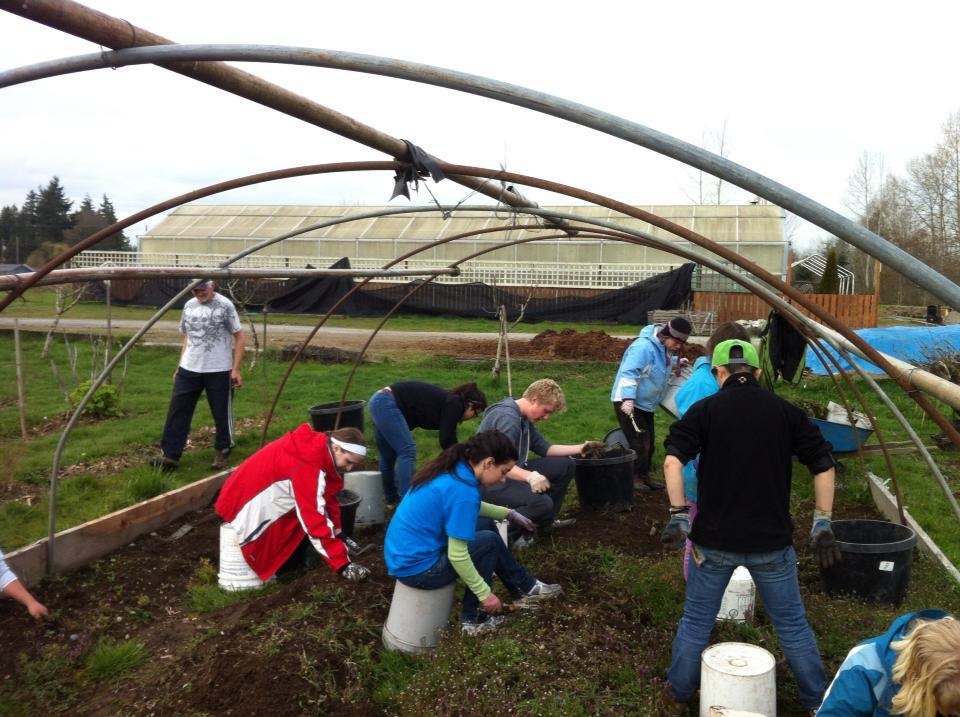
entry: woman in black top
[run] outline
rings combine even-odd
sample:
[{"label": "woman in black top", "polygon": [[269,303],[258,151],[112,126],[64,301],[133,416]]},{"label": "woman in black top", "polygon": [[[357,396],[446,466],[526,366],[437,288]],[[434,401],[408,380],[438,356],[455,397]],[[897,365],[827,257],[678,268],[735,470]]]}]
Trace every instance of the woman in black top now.
[{"label": "woman in black top", "polygon": [[460,422],[481,415],[487,406],[487,399],[474,382],[462,384],[451,389],[420,381],[400,381],[377,391],[368,402],[369,415],[374,425],[385,498],[388,503],[397,503],[407,490],[416,464],[416,445],[411,433],[416,427],[439,431],[440,448],[444,449],[457,443],[457,427]]}]

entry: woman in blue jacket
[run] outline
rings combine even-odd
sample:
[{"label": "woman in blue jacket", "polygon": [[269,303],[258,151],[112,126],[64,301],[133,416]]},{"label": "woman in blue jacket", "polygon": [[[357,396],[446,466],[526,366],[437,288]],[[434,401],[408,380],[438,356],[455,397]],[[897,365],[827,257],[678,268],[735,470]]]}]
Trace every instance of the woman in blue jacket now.
[{"label": "woman in blue jacket", "polygon": [[636,453],[634,465],[634,489],[641,492],[664,489],[664,484],[652,479],[649,470],[654,451],[654,411],[665,395],[675,355],[687,340],[692,330],[690,323],[683,317],[675,317],[665,324],[656,324],[644,327],[624,353],[614,381],[611,393],[615,416],[630,446]]},{"label": "woman in blue jacket", "polygon": [[453,445],[422,468],[412,479],[410,489],[401,501],[387,529],[384,550],[388,573],[408,586],[419,589],[439,589],[460,577],[466,585],[461,616],[463,633],[477,634],[496,628],[502,621],[500,600],[491,587],[493,575],[497,575],[516,602],[527,603],[555,597],[562,593],[561,585],[543,583],[530,575],[514,558],[496,531],[477,529],[478,517],[509,521],[528,531],[534,531],[533,523],[515,510],[482,502],[480,498],[480,485],[489,486],[503,481],[516,462],[518,453],[509,438],[499,431],[482,431],[464,442]]},{"label": "woman in blue jacket", "polygon": [[960,622],[944,612],[937,610],[925,610],[904,615],[894,621],[886,633],[866,640],[850,651],[829,688],[816,717],[888,717],[893,714],[909,717],[930,717],[960,715]]}]

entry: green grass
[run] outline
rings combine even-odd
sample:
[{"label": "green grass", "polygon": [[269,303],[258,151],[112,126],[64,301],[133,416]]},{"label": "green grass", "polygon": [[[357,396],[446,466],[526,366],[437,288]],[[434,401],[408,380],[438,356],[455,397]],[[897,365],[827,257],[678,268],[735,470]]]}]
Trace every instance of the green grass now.
[{"label": "green grass", "polygon": [[124,674],[137,668],[147,657],[146,649],[143,643],[133,640],[118,642],[108,639],[102,639],[87,657],[86,662],[85,677],[89,680],[96,682],[107,680],[114,680]]},{"label": "green grass", "polygon": [[[212,452],[208,427],[204,446],[187,450],[177,472],[162,475],[146,463],[156,453],[177,356],[175,349],[140,347],[131,352],[126,372],[114,372],[114,384],[118,389],[120,417],[79,421],[65,445],[58,488],[57,529],[64,529],[209,475]],[[32,499],[0,505],[0,543],[10,550],[44,536],[47,529],[48,489],[54,452],[60,437],[60,429],[47,430],[70,409],[51,365],[64,383],[86,380],[102,362],[102,340],[56,339],[49,362],[38,359],[43,337],[29,334],[22,338],[29,440],[20,441],[11,336],[0,336],[0,448],[6,459],[0,467],[0,481],[17,481]],[[607,395],[616,367],[602,363],[513,362],[513,389],[516,396],[533,379],[548,376],[559,381],[567,394],[569,409],[540,426],[555,443],[574,443],[589,438],[601,438],[616,425]],[[491,361],[461,361],[440,357],[402,357],[358,367],[346,398],[367,399],[379,386],[401,379],[421,379],[448,386],[475,379],[493,402],[507,393],[505,373],[496,379],[490,375]],[[913,514],[956,565],[960,563],[960,530],[955,520],[943,520],[951,512],[927,465],[915,453],[893,456],[896,479]],[[310,405],[338,400],[353,366],[302,362],[296,367],[281,398],[267,438],[271,439],[307,420]],[[269,351],[245,378],[245,385],[236,395],[235,412],[240,428],[232,458],[238,461],[259,447],[262,416],[275,394],[286,365]],[[840,401],[838,391],[828,378],[818,378],[796,386],[778,385],[776,391],[788,399],[819,402]],[[881,457],[843,460],[846,471],[839,479],[866,500],[865,470],[888,478],[888,468]],[[890,380],[881,383],[923,438],[939,431],[912,400]],[[905,440],[907,435],[868,387],[857,379],[887,441]],[[960,490],[960,454],[935,450],[935,458],[955,491]],[[419,461],[435,455],[439,445],[434,431],[415,431]],[[662,458],[661,442],[671,422],[666,412],[657,412],[657,466]],[[809,497],[810,482],[802,470],[795,481],[798,501]],[[194,419],[194,429],[213,424],[206,406],[201,401]],[[472,432],[475,422],[462,426],[461,435]]]}]

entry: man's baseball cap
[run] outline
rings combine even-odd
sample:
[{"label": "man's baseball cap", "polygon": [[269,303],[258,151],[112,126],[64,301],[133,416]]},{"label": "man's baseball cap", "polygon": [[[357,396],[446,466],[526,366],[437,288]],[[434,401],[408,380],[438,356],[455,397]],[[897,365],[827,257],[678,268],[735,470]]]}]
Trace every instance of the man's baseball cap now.
[{"label": "man's baseball cap", "polygon": [[753,368],[760,368],[757,352],[751,342],[735,339],[731,339],[722,342],[715,347],[710,365],[714,368],[729,365],[747,365]]},{"label": "man's baseball cap", "polygon": [[196,280],[196,281],[200,282],[191,288],[195,291],[207,289],[214,280],[210,278],[201,278]]}]

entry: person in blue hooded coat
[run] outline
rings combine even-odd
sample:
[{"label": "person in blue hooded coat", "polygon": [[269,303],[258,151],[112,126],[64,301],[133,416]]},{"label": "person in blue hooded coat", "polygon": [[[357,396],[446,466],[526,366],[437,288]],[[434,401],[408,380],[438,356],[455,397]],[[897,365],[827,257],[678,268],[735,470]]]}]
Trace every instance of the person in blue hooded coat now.
[{"label": "person in blue hooded coat", "polygon": [[611,393],[615,416],[630,446],[636,453],[634,465],[634,489],[640,492],[664,489],[664,484],[653,480],[650,475],[650,466],[654,450],[654,412],[665,394],[676,354],[687,340],[692,330],[690,323],[683,317],[675,317],[665,324],[654,324],[643,328],[637,339],[630,344],[623,356],[614,381]]},{"label": "person in blue hooded coat", "polygon": [[909,717],[934,717],[960,714],[960,622],[941,610],[925,610],[906,614],[896,619],[884,634],[867,639],[849,652],[825,695],[816,717],[888,717],[893,714]]}]

